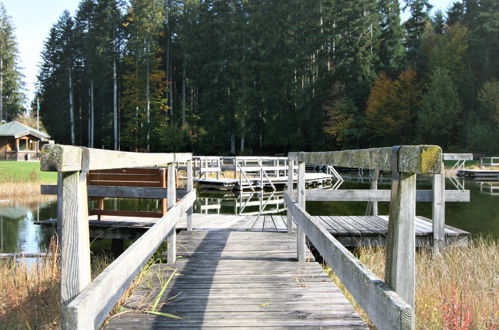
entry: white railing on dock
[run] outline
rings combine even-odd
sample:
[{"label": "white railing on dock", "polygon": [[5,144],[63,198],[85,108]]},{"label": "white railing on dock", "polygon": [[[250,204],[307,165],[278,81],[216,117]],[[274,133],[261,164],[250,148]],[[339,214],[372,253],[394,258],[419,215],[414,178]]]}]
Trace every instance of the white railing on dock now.
[{"label": "white railing on dock", "polygon": [[480,160],[480,168],[488,167],[490,168],[496,166],[498,166],[499,168],[499,157],[481,157]]},{"label": "white railing on dock", "polygon": [[[59,172],[58,192],[59,204],[58,218],[61,223],[61,327],[65,329],[97,329],[150,257],[157,249],[163,241],[167,240],[167,261],[171,263],[175,262],[176,250],[176,225],[181,216],[187,215],[187,230],[192,229],[192,206],[197,192],[193,189],[192,170],[192,155],[188,153],[137,153],[113,151],[58,145],[46,145],[42,151],[41,170]],[[90,170],[116,169],[121,168],[159,166],[168,165],[168,186],[166,190],[168,201],[168,212],[100,274],[92,282],[90,274],[90,254],[89,239],[87,175]],[[187,163],[187,192],[177,204],[176,182],[174,164],[181,162]],[[153,191],[154,196],[157,197],[158,191]]]},{"label": "white railing on dock", "polygon": [[[442,154],[439,146],[400,146],[400,147],[328,152],[289,153],[290,161],[298,161],[298,182],[296,196],[293,192],[292,186],[288,187],[285,199],[288,209],[288,231],[292,231],[290,220],[295,222],[298,229],[297,238],[297,255],[300,262],[305,262],[306,236],[314,246],[378,328],[383,329],[415,329],[415,230],[414,225],[416,198],[416,174],[426,174],[436,176],[432,199],[434,203],[441,204],[443,197],[441,186],[442,174]],[[318,164],[330,164],[334,166],[370,169],[381,171],[392,171],[392,188],[390,192],[390,208],[387,253],[384,282],[378,278],[357,259],[306,212],[305,205],[308,193],[327,200],[327,194],[338,194],[338,191],[327,191],[325,196],[322,191],[306,192],[304,179],[305,163]],[[386,199],[386,191],[375,191],[378,199]]]}]

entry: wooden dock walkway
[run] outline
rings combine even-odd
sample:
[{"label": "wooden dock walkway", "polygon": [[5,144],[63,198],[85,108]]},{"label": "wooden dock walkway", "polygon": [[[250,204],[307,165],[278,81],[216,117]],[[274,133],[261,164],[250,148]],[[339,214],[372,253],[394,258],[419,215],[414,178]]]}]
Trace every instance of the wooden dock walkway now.
[{"label": "wooden dock walkway", "polygon": [[[388,216],[314,216],[328,231],[346,247],[367,246],[385,246],[388,230]],[[250,232],[283,232],[287,231],[286,222],[286,216],[276,215],[263,215],[259,216],[249,215],[205,214],[193,214],[194,229],[204,231],[222,231],[222,230]],[[136,239],[157,222],[157,218],[143,218],[102,216],[102,220],[98,221],[95,216],[90,216],[90,237],[121,239],[125,238]],[[433,238],[432,220],[418,215],[415,220],[416,236],[416,246],[430,246]],[[468,232],[447,225],[445,229],[446,244],[452,244],[467,245],[469,236]],[[176,226],[180,230],[186,230],[186,218],[181,218]],[[37,224],[50,225],[55,225],[55,221],[41,221]]]},{"label": "wooden dock walkway", "polygon": [[[112,319],[107,329],[166,328],[248,328],[252,327],[263,328],[334,328],[367,329],[365,324],[323,269],[308,252],[308,262],[298,263],[296,259],[296,236],[278,232],[199,231],[181,232],[177,237],[177,260],[174,265],[158,264],[153,266],[149,272],[149,277],[143,281],[143,285],[136,289],[125,305],[128,312],[120,314]],[[161,297],[155,311],[174,315],[170,317],[149,313],[158,297]],[[165,286],[171,276],[171,281]]]}]

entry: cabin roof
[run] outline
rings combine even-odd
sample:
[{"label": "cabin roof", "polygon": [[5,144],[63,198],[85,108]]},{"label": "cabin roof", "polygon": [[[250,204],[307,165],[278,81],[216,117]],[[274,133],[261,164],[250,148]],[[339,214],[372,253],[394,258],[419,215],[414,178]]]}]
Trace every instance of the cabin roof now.
[{"label": "cabin roof", "polygon": [[49,139],[50,137],[49,135],[40,131],[15,121],[5,124],[0,126],[0,136],[7,136],[11,137],[18,138],[28,135],[31,135],[38,138],[42,140]]}]

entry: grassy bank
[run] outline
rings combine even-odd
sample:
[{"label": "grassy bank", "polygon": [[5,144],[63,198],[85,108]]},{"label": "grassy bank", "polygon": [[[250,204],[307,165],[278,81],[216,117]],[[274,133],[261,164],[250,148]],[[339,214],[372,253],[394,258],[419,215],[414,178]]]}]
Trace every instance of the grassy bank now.
[{"label": "grassy bank", "polygon": [[0,184],[9,183],[57,183],[57,172],[42,172],[40,169],[40,162],[26,162],[4,161],[0,161]]},{"label": "grassy bank", "polygon": [[[27,265],[26,260],[0,259],[0,329],[60,329],[60,259],[57,254],[59,247],[54,239],[48,250],[49,256]],[[109,254],[91,254],[92,279],[97,276],[115,259]],[[121,307],[134,288],[147,274],[153,260],[158,260],[157,253],[136,278],[109,315],[114,315],[121,312]]]},{"label": "grassy bank", "polygon": [[[424,249],[417,253],[416,260],[417,267],[416,280],[416,316],[418,329],[496,329],[499,325],[499,283],[498,279],[499,249],[497,242],[476,237],[467,248],[454,247],[448,247],[443,250],[441,256],[433,257],[431,251]],[[362,262],[380,278],[384,279],[385,253],[385,248],[363,248],[356,249],[356,254]],[[333,275],[335,282],[339,283],[337,278]],[[348,293],[347,298],[353,299]],[[363,313],[357,305],[357,310]]]}]

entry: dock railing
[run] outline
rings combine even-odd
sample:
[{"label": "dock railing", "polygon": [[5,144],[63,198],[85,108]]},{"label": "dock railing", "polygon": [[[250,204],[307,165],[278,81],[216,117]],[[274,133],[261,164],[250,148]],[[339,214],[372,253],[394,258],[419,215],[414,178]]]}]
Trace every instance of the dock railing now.
[{"label": "dock railing", "polygon": [[480,168],[482,169],[486,167],[490,168],[495,166],[499,166],[499,157],[481,157],[480,160]]},{"label": "dock railing", "polygon": [[[288,229],[289,231],[291,218],[297,225],[297,254],[299,263],[305,261],[306,237],[311,242],[373,322],[380,329],[415,329],[415,228],[416,174],[441,175],[442,169],[442,152],[439,146],[397,146],[395,147],[358,150],[323,152],[309,152],[289,153],[290,164],[293,160],[298,162],[298,179],[297,192],[295,196],[291,184],[284,196],[288,209]],[[388,239],[384,282],[378,278],[324,228],[305,211],[306,195],[304,177],[306,163],[319,164],[329,164],[335,166],[391,171],[392,175],[392,186],[391,190]]]},{"label": "dock railing", "polygon": [[[58,196],[60,208],[58,214],[61,224],[61,327],[65,329],[98,329],[111,310],[130,284],[162,242],[167,241],[167,263],[175,263],[176,249],[176,224],[180,217],[187,215],[188,230],[192,228],[192,206],[196,195],[192,179],[192,155],[188,153],[139,153],[112,151],[60,145],[46,145],[43,150],[40,168],[44,171],[59,171],[59,191]],[[97,170],[136,167],[159,166],[168,164],[168,188],[149,188],[163,191],[168,199],[168,211],[164,216],[125,251],[99,275],[91,282],[88,210],[87,174],[91,170]],[[187,193],[177,204],[176,197],[175,178],[174,165],[180,162],[187,163]]]}]

